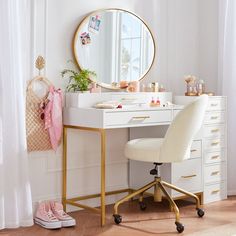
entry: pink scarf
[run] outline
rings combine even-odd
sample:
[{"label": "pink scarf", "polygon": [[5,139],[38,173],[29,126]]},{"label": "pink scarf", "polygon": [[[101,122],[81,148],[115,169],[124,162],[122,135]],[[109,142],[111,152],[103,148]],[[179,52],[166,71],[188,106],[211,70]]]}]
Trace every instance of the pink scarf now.
[{"label": "pink scarf", "polygon": [[46,106],[45,111],[45,129],[48,129],[51,144],[54,151],[56,151],[58,146],[59,145],[62,133],[62,94],[61,89],[57,89],[57,90],[52,86],[50,86],[48,98],[49,101]]}]

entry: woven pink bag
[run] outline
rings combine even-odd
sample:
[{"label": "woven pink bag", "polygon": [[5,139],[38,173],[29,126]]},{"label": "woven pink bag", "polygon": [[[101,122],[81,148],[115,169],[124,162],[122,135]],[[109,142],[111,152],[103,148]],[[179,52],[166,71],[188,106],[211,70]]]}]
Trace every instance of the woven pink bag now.
[{"label": "woven pink bag", "polygon": [[49,80],[42,76],[38,76],[31,80],[30,81],[27,87],[26,98],[26,128],[27,142],[27,146],[28,152],[37,151],[43,151],[52,149],[48,132],[45,128],[44,120],[42,119],[43,113],[43,109],[42,104],[46,102],[47,97],[48,93],[44,96],[43,97],[39,97],[33,90],[33,83],[37,81],[43,83],[49,88],[51,84]]}]

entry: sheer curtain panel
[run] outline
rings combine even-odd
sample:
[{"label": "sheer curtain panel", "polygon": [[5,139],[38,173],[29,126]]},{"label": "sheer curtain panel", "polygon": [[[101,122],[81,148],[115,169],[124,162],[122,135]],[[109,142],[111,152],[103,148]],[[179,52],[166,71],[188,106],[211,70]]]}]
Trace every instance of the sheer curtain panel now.
[{"label": "sheer curtain panel", "polygon": [[236,0],[219,0],[219,68],[218,89],[219,94],[227,96],[228,104],[227,103],[228,111],[228,172],[228,194],[232,195],[236,194],[235,170],[236,164],[236,160],[235,156],[236,152],[236,144],[235,146],[236,134],[235,132],[236,128],[236,124],[235,120],[236,114],[236,95],[235,91],[236,85]]},{"label": "sheer curtain panel", "polygon": [[28,175],[28,165],[26,145],[25,122],[25,83],[29,76],[30,42],[30,29],[29,25],[30,9],[30,0],[0,0],[0,90],[0,229],[7,228],[13,228],[21,226],[29,226],[33,224],[31,190]]}]

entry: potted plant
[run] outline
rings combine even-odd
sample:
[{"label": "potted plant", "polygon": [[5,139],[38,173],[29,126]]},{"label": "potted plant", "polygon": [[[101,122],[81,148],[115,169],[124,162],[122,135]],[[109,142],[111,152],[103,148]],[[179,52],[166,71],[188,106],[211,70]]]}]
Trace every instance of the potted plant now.
[{"label": "potted plant", "polygon": [[70,69],[65,69],[61,72],[62,78],[65,78],[66,76],[67,75],[69,79],[69,82],[66,88],[67,92],[71,91],[75,92],[77,91],[84,92],[90,90],[88,89],[90,82],[91,84],[90,77],[92,76],[96,76],[96,73],[87,69],[82,69],[78,71],[77,71]]}]

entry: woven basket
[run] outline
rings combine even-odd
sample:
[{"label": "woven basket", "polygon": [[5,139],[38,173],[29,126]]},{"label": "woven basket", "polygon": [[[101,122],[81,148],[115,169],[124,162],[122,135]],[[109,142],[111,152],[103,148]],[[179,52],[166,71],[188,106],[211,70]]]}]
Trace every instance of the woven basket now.
[{"label": "woven basket", "polygon": [[46,84],[48,88],[52,84],[46,78],[41,76],[36,77],[30,81],[27,87],[26,98],[26,126],[27,142],[27,146],[28,152],[37,151],[43,151],[52,149],[48,132],[49,131],[45,129],[44,120],[41,119],[40,116],[42,112],[42,108],[40,108],[40,104],[46,100],[48,94],[47,94],[43,97],[38,97],[33,90],[32,84],[36,81],[41,81],[41,82]]}]

